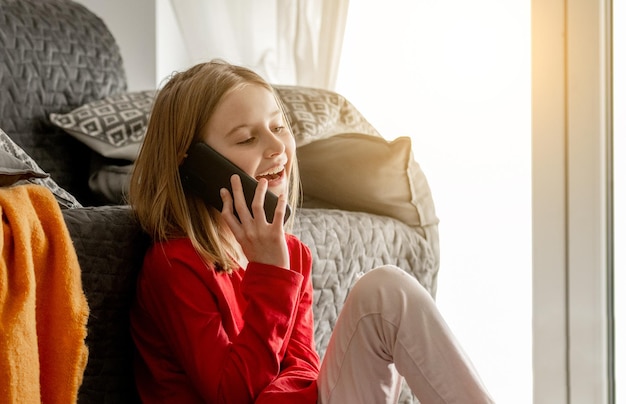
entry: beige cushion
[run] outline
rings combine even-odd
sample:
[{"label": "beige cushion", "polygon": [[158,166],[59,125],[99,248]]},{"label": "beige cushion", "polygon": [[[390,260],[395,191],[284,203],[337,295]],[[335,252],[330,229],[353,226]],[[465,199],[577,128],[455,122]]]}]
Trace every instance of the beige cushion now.
[{"label": "beige cushion", "polygon": [[426,226],[438,224],[430,189],[426,179],[418,163],[413,159],[410,138],[400,137],[390,142],[380,137],[358,133],[346,133],[315,141],[298,148],[298,156],[303,190],[304,194],[331,204],[341,209],[366,212],[393,217],[411,226]]}]

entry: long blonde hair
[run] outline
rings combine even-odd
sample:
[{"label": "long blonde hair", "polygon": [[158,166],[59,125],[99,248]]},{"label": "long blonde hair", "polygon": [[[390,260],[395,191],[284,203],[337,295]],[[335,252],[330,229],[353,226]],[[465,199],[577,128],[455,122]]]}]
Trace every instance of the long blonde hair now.
[{"label": "long blonde hair", "polygon": [[[143,229],[151,236],[153,241],[160,242],[188,236],[196,250],[208,265],[214,264],[216,270],[230,273],[237,265],[234,261],[235,253],[233,236],[220,219],[220,212],[208,205],[198,196],[183,191],[178,169],[190,145],[202,139],[202,132],[224,95],[242,85],[251,84],[262,86],[273,93],[283,113],[286,126],[291,131],[282,103],[272,86],[257,74],[246,68],[221,61],[213,61],[196,65],[183,72],[175,73],[156,94],[143,145],[136,161],[129,188],[129,201]],[[295,214],[299,196],[299,179],[297,165],[294,154],[289,187],[289,202]],[[286,225],[287,230],[291,228],[294,214]]]}]

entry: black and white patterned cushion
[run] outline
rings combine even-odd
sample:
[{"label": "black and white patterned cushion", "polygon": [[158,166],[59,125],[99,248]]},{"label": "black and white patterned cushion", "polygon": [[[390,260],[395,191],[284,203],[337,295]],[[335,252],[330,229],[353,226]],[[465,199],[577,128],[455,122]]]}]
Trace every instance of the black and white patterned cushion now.
[{"label": "black and white patterned cushion", "polygon": [[121,94],[88,103],[66,114],[50,113],[50,121],[76,138],[104,157],[119,159],[135,160],[143,139],[150,113],[155,91],[142,91]]},{"label": "black and white patterned cushion", "polygon": [[333,91],[299,86],[277,86],[275,88],[284,106],[298,146],[303,146],[313,141],[326,138],[343,133],[359,133],[380,136],[376,130],[352,104],[343,96]]}]

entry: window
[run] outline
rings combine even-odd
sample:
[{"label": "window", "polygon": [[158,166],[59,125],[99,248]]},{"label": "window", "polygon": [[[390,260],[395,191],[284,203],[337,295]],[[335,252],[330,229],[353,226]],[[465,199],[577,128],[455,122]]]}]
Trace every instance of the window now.
[{"label": "window", "polygon": [[347,97],[387,139],[409,135],[413,141],[414,156],[429,180],[440,222],[441,260],[437,302],[446,319],[473,361],[496,401],[513,404],[527,404],[532,401],[531,252],[530,48],[530,2],[525,0],[499,1],[495,0],[419,2],[391,0],[384,2],[350,2],[336,91]]},{"label": "window", "polygon": [[613,5],[613,140],[613,184],[614,252],[615,256],[614,265],[614,289],[615,353],[615,369],[616,393],[615,402],[623,402],[626,398],[626,346],[624,342],[626,338],[626,255],[624,249],[617,247],[626,245],[626,117],[621,111],[626,111],[626,3],[617,1]]}]

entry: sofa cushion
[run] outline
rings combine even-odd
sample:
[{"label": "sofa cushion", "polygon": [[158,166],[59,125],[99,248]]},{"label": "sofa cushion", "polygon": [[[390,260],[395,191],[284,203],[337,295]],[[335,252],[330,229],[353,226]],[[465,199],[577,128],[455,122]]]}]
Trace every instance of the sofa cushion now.
[{"label": "sofa cushion", "polygon": [[44,186],[52,192],[62,208],[73,208],[82,206],[72,195],[62,188],[40,168],[38,164],[0,128],[0,150],[4,154],[12,157],[14,162],[16,160],[20,163],[13,163],[26,168],[33,174],[25,174],[21,179]]},{"label": "sofa cushion", "polygon": [[356,132],[379,136],[378,132],[352,104],[343,96],[335,92],[328,90],[298,86],[275,85],[275,88],[283,104],[295,138],[298,146],[303,146],[313,141],[330,137],[340,133]]},{"label": "sofa cushion", "polygon": [[135,160],[142,142],[149,117],[155,92],[155,90],[125,93],[90,102],[64,114],[56,113],[50,114],[50,121],[104,157],[118,159]]},{"label": "sofa cushion", "polygon": [[132,212],[128,206],[102,206],[64,210],[63,215],[75,248],[81,269],[83,289],[90,309],[86,342],[89,349],[89,358],[84,374],[83,382],[79,390],[79,403],[128,403],[139,402],[134,382],[133,369],[133,345],[130,333],[129,311],[135,291],[136,278],[143,262],[143,257],[149,243],[148,237],[143,233]]},{"label": "sofa cushion", "polygon": [[426,226],[438,223],[430,190],[426,178],[419,165],[413,158],[410,137],[400,137],[390,142],[380,137],[357,133],[348,133],[314,141],[297,149],[303,193],[342,209],[366,212],[393,217],[411,226]]}]

